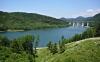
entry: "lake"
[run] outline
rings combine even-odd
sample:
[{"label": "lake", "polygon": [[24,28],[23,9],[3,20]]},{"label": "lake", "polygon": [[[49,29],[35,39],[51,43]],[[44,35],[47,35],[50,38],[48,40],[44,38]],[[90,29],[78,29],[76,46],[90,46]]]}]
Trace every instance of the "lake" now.
[{"label": "lake", "polygon": [[46,29],[36,30],[32,30],[20,32],[0,32],[0,33],[2,36],[6,36],[11,40],[15,38],[16,38],[27,35],[28,34],[34,35],[35,36],[40,35],[40,41],[38,47],[45,47],[48,42],[51,41],[54,43],[56,42],[58,45],[59,41],[60,39],[61,41],[62,34],[65,38],[69,39],[67,38],[71,37],[77,33],[79,33],[79,34],[85,31],[87,28],[83,27],[75,27],[72,26],[64,28],[60,28]]}]

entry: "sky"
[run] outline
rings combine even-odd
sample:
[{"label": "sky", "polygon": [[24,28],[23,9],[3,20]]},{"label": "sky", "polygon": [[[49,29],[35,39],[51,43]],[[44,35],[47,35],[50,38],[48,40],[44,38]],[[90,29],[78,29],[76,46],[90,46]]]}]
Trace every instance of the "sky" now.
[{"label": "sky", "polygon": [[49,16],[56,18],[62,18],[60,17],[71,18],[75,18],[79,16],[88,17],[94,16],[96,14],[100,13],[100,0],[0,0],[0,11],[9,12],[23,12],[32,13],[36,13]]}]

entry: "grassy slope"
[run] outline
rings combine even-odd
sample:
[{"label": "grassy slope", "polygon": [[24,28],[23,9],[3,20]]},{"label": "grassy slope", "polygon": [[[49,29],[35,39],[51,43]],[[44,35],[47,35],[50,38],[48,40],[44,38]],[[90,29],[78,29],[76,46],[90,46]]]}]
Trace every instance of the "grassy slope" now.
[{"label": "grassy slope", "polygon": [[37,61],[38,62],[99,62],[100,60],[100,37],[97,38],[91,38],[79,41],[66,44],[66,51],[64,53],[60,54],[58,53],[54,55],[50,54],[49,50],[45,49],[46,48],[38,50],[38,55],[40,56],[36,59]]}]

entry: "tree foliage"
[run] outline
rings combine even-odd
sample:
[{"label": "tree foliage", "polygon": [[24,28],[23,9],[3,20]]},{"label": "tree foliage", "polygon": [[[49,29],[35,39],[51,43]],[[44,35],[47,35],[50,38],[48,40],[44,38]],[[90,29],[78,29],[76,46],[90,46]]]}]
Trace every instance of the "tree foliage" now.
[{"label": "tree foliage", "polygon": [[7,37],[3,37],[1,36],[0,46],[2,46],[9,47],[10,45],[10,41]]},{"label": "tree foliage", "polygon": [[100,22],[99,22],[96,27],[96,36],[99,37],[100,35]]},{"label": "tree foliage", "polygon": [[36,52],[36,48],[34,51],[33,49],[33,45],[34,43],[35,47],[37,47],[39,42],[39,35],[36,40],[37,41],[34,41],[35,37],[32,35],[28,35],[21,37],[17,39],[16,38],[12,40],[10,40],[6,37],[4,37],[0,36],[0,61],[3,62],[35,62],[36,57],[34,56],[37,54],[33,52],[35,51]]},{"label": "tree foliage", "polygon": [[50,53],[54,54],[58,52],[57,44],[55,42],[53,45],[51,41],[47,44],[48,50],[50,50]]},{"label": "tree foliage", "polygon": [[63,53],[65,50],[65,44],[66,38],[65,40],[64,36],[62,36],[61,41],[63,41],[59,44],[60,52],[61,53]]},{"label": "tree foliage", "polygon": [[18,43],[17,39],[15,39],[11,41],[11,46],[10,44],[11,50],[15,53],[21,53],[22,49],[23,51],[23,47],[20,47],[22,46]]},{"label": "tree foliage", "polygon": [[52,44],[51,40],[47,45],[49,51],[50,49],[50,53],[54,54],[59,52],[62,53],[65,51],[65,46],[66,38],[65,40],[64,36],[62,36],[61,41],[61,43],[59,40],[59,47],[60,51],[58,50],[57,45],[56,43]]},{"label": "tree foliage", "polygon": [[23,38],[25,38],[25,40],[22,45],[23,45],[24,50],[28,52],[27,53],[33,54],[33,46],[32,42],[34,41],[34,36],[32,35],[27,35]]}]

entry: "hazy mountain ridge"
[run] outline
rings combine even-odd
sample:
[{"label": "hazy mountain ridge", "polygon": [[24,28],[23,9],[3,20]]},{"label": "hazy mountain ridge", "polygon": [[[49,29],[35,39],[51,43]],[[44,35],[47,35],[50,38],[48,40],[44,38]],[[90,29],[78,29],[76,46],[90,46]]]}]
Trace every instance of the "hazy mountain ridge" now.
[{"label": "hazy mountain ridge", "polygon": [[97,14],[88,20],[86,21],[100,21],[100,13]]},{"label": "hazy mountain ridge", "polygon": [[100,21],[100,13],[97,14],[92,17],[85,17],[87,18],[80,16],[76,18],[67,18],[63,17],[59,19],[61,20],[68,21]]},{"label": "hazy mountain ridge", "polygon": [[85,21],[93,21],[89,24],[92,28],[92,26],[97,26],[98,24],[99,22],[100,24],[100,13],[99,13],[95,15],[94,16],[87,20]]},{"label": "hazy mountain ridge", "polygon": [[87,18],[80,16],[76,18],[63,18],[65,17],[60,18],[60,20],[69,21],[85,21],[91,19],[93,17],[87,17]]}]

